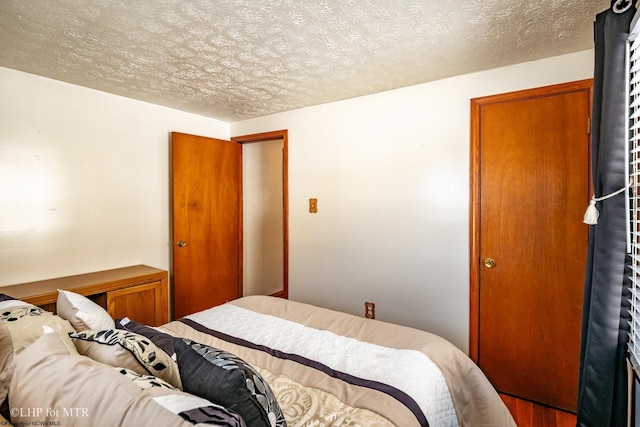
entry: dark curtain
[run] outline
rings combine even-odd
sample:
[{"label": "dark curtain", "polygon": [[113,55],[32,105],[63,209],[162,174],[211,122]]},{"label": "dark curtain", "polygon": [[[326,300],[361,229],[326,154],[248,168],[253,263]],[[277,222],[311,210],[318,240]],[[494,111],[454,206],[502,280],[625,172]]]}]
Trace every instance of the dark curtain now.
[{"label": "dark curtain", "polygon": [[[627,426],[627,391],[626,350],[629,327],[628,299],[630,290],[625,280],[626,238],[625,200],[624,193],[597,203],[600,214],[597,224],[590,227],[586,274],[584,290],[577,425],[587,427]],[[595,58],[592,127],[592,167],[594,191],[596,198],[609,194],[625,186],[627,181],[625,174],[625,127],[626,105],[625,47],[631,20],[635,11],[630,1],[612,1],[610,9],[597,15],[594,26]]]}]

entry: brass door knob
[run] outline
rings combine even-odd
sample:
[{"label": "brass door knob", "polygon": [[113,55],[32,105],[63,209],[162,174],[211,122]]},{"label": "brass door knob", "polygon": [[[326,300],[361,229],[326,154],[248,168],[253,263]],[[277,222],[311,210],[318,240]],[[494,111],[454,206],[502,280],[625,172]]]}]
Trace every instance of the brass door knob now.
[{"label": "brass door knob", "polygon": [[176,244],[178,247],[182,247],[186,246],[186,242],[181,240],[176,243]]},{"label": "brass door knob", "polygon": [[483,263],[486,268],[492,268],[496,266],[496,262],[494,259],[490,258],[486,258]]}]

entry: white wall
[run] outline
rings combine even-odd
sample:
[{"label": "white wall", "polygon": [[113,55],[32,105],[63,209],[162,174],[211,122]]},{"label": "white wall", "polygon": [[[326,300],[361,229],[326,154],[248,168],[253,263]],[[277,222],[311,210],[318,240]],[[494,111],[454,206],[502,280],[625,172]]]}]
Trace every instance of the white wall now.
[{"label": "white wall", "polygon": [[[6,69],[0,67],[0,286],[139,263],[169,269],[169,131],[176,131],[220,138],[289,128],[289,173],[290,243],[289,286],[290,298],[364,315],[364,301],[375,301],[377,317],[439,333],[466,351],[468,346],[469,98],[592,77],[593,51],[579,53],[472,74],[373,95],[231,124]],[[308,214],[308,198],[318,197],[318,214]]]},{"label": "white wall", "polygon": [[[289,298],[363,315],[365,301],[375,301],[377,318],[429,330],[445,337],[464,350],[468,351],[469,315],[469,191],[470,98],[588,78],[593,76],[593,50],[466,75],[387,92],[231,124],[231,135],[242,135],[281,129],[289,129],[289,222],[290,239]],[[318,197],[318,214],[308,214],[308,200],[312,197]]]},{"label": "white wall", "polygon": [[0,286],[142,263],[169,270],[170,249],[169,232],[169,132],[176,131],[229,139],[228,123],[104,93],[0,67]]}]

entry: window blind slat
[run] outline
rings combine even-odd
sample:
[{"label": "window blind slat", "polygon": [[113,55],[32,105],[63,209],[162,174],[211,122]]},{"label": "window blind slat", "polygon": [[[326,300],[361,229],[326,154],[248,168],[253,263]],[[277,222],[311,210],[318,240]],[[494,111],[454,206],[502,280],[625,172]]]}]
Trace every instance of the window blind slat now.
[{"label": "window blind slat", "polygon": [[636,370],[640,370],[640,199],[638,195],[640,188],[640,37],[630,40],[628,54],[629,63],[628,88],[629,98],[628,113],[629,123],[628,130],[630,163],[629,174],[635,184],[629,189],[630,241],[629,247],[630,251],[628,259],[628,279],[632,287],[630,300],[631,304],[630,311],[631,318],[628,345],[631,363]]}]

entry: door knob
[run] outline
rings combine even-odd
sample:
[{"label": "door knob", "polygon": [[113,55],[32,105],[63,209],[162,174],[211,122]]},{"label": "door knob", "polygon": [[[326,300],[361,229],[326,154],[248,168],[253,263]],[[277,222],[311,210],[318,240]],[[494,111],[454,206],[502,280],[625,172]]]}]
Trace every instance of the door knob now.
[{"label": "door knob", "polygon": [[496,266],[496,262],[494,259],[490,258],[486,258],[483,263],[486,268],[492,268]]},{"label": "door knob", "polygon": [[175,244],[179,247],[183,247],[186,246],[187,243],[184,241],[180,240]]}]

